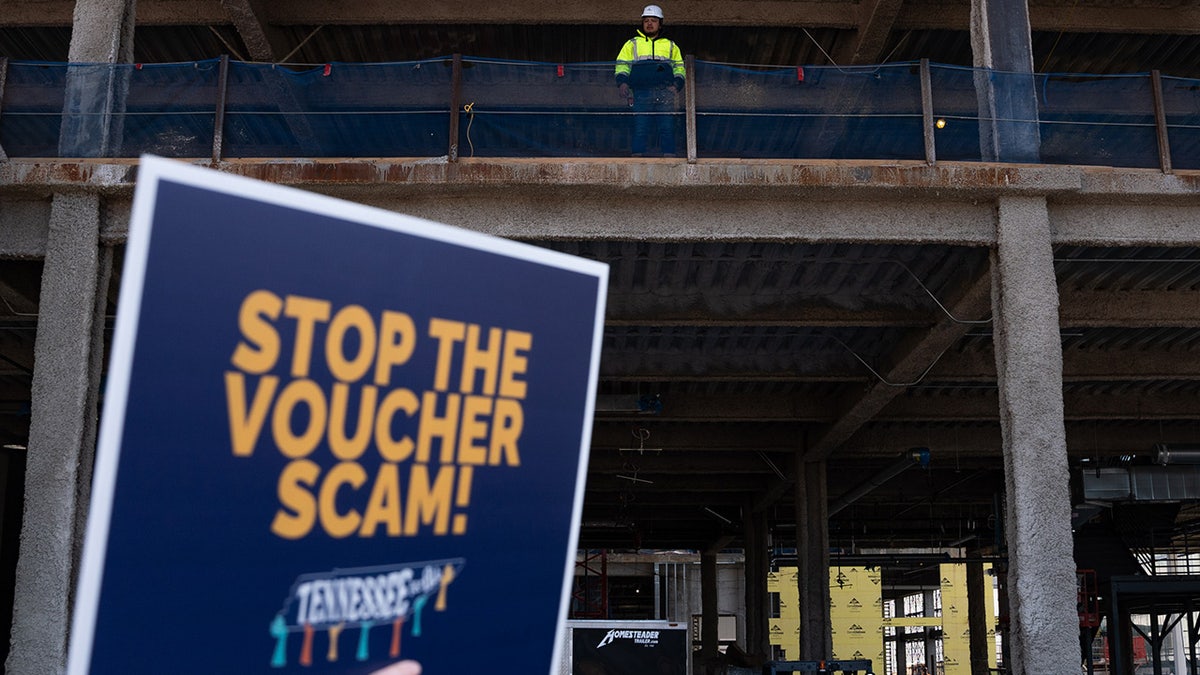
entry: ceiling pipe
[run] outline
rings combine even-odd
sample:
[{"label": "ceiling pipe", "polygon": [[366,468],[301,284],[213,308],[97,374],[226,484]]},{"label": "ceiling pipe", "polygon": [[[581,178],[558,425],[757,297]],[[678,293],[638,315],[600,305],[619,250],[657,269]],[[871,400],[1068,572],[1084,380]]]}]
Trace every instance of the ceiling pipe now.
[{"label": "ceiling pipe", "polygon": [[662,413],[663,403],[659,394],[641,396],[635,395],[596,395],[594,409],[595,413],[632,413],[648,415],[656,415]]},{"label": "ceiling pipe", "polygon": [[1162,444],[1155,445],[1156,455],[1155,462],[1161,465],[1177,464],[1190,465],[1200,465],[1200,445]]},{"label": "ceiling pipe", "polygon": [[827,515],[832,516],[859,499],[916,464],[927,467],[930,460],[930,450],[926,448],[914,448],[905,453],[900,460],[889,466],[846,493],[830,504]]}]

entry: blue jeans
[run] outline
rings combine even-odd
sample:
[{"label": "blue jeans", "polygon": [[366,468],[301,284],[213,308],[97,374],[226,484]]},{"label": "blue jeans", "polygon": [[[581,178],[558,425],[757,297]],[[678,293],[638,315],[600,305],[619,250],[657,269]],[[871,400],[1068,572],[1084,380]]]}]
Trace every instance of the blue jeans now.
[{"label": "blue jeans", "polygon": [[675,90],[670,86],[647,89],[635,89],[633,93],[634,101],[633,108],[635,113],[632,149],[633,154],[642,154],[646,152],[648,139],[652,123],[656,127],[658,134],[658,146],[663,155],[672,155],[676,154],[675,135]]}]

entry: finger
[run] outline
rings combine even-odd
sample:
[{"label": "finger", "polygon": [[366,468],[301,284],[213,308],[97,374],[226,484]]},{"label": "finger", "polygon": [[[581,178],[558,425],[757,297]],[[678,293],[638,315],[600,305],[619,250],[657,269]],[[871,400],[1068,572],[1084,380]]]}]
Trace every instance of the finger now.
[{"label": "finger", "polygon": [[407,660],[395,663],[375,671],[370,675],[421,675],[422,670],[421,666],[418,662],[410,660]]}]

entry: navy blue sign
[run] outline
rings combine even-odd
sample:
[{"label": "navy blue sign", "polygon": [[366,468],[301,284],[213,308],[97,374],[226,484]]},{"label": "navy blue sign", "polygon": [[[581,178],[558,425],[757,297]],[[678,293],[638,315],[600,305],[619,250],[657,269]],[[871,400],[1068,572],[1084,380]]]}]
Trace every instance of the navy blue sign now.
[{"label": "navy blue sign", "polygon": [[486,654],[489,673],[548,673],[555,668],[581,509],[607,279],[607,266],[538,248],[156,158],[143,158],[134,203],[97,457],[95,484],[70,651],[70,673],[368,673],[403,660],[420,661],[427,675],[472,671],[469,661]]},{"label": "navy blue sign", "polygon": [[606,622],[602,621],[578,621],[570,623],[572,652],[571,659],[573,675],[685,675],[689,672],[688,665],[689,650],[687,628],[680,624],[657,621]]}]

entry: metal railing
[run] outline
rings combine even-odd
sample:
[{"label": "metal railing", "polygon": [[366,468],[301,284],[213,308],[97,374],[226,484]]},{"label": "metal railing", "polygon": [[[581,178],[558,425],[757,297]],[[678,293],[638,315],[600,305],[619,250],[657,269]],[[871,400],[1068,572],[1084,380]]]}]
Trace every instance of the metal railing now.
[{"label": "metal railing", "polygon": [[[1016,74],[919,62],[856,67],[760,67],[687,60],[687,85],[667,109],[647,111],[632,107],[616,90],[613,62],[562,64],[506,61],[455,56],[411,62],[301,66],[236,62],[225,58],[178,64],[71,64],[0,60],[0,158],[134,157],[147,152],[170,157],[224,159],[263,157],[445,157],[450,163],[465,157],[628,157],[638,117],[649,129],[649,154],[655,154],[662,117],[688,162],[711,158],[954,161],[1005,161],[1003,147],[1012,133],[1033,134],[1036,162],[1174,170],[1200,168],[1200,81],[1159,75]],[[1015,119],[998,116],[989,102],[997,91],[1025,98],[1028,114]]]}]

